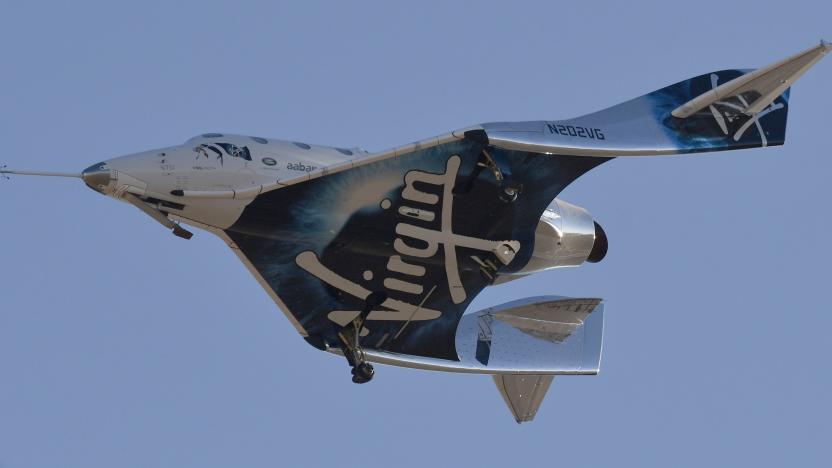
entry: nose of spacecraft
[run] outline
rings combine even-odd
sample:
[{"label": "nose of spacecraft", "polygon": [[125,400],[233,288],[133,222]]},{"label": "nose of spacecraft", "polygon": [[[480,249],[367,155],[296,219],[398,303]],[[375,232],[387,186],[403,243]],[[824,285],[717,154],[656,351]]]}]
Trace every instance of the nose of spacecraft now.
[{"label": "nose of spacecraft", "polygon": [[110,187],[111,181],[111,172],[105,161],[91,166],[82,171],[82,178],[88,187],[100,193],[105,194]]}]

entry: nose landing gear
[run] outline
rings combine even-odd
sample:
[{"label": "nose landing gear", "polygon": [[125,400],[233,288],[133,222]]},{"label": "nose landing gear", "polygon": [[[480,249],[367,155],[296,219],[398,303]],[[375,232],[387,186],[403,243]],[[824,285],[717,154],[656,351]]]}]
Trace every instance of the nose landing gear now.
[{"label": "nose landing gear", "polygon": [[191,232],[183,228],[169,219],[167,214],[145,202],[131,193],[128,192],[124,192],[119,196],[124,200],[138,208],[143,212],[167,228],[172,230],[173,234],[184,239],[190,239],[193,235]]}]

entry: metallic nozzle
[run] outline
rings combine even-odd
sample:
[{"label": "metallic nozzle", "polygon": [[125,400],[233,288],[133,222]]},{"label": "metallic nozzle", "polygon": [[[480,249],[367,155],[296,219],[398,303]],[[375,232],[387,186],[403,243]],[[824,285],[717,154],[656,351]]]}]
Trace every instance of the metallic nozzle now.
[{"label": "metallic nozzle", "polygon": [[587,259],[588,262],[593,263],[597,263],[604,259],[608,250],[608,240],[605,232],[601,226],[596,222],[594,222],[595,234],[595,240],[591,251]]}]

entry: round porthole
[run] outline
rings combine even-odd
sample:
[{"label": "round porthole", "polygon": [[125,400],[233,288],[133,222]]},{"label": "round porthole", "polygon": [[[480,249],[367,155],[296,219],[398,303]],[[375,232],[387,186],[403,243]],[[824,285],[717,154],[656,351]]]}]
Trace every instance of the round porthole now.
[{"label": "round porthole", "polygon": [[294,145],[300,148],[307,150],[311,149],[311,146],[305,143],[299,142],[293,142]]},{"label": "round porthole", "polygon": [[337,151],[345,155],[350,156],[354,154],[352,150],[341,148],[336,148]]},{"label": "round porthole", "polygon": [[278,162],[274,159],[269,157],[265,157],[261,159],[262,163],[268,166],[275,166],[277,163]]},{"label": "round porthole", "polygon": [[223,137],[223,135],[219,133],[207,133],[200,135],[205,138],[218,138]]},{"label": "round porthole", "polygon": [[251,139],[256,142],[262,144],[267,144],[268,142],[268,140],[264,138],[251,136]]}]

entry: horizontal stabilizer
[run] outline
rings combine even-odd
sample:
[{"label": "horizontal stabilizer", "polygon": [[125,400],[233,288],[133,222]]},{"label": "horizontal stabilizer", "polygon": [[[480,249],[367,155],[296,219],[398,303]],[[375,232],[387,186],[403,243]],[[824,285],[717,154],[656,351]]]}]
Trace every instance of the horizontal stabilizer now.
[{"label": "horizontal stabilizer", "polygon": [[504,400],[518,423],[528,422],[533,420],[539,407],[545,396],[554,377],[553,375],[518,375],[504,374],[493,376],[494,381]]},{"label": "horizontal stabilizer", "polygon": [[743,103],[741,112],[748,115],[755,115],[767,107],[828,52],[832,49],[832,43],[823,41],[818,45],[768,66],[750,72],[718,86],[694,98],[673,110],[672,115],[678,118],[686,118],[711,105],[718,101],[733,97],[737,98]]}]

